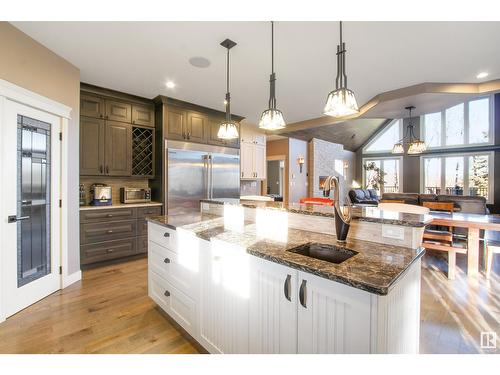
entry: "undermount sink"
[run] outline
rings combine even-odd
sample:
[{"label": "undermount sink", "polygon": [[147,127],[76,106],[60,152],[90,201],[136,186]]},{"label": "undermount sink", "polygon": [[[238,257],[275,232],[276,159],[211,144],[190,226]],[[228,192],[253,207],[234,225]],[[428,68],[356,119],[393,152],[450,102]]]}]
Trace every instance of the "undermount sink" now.
[{"label": "undermount sink", "polygon": [[337,264],[339,264],[356,255],[358,252],[339,246],[333,244],[311,243],[306,243],[306,244],[287,250],[288,251],[313,258]]}]

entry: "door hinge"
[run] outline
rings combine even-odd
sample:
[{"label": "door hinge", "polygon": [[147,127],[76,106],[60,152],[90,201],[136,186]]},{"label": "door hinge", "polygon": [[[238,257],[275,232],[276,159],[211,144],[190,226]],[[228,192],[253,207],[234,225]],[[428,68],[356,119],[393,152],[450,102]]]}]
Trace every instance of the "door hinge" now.
[{"label": "door hinge", "polygon": [[59,199],[59,206],[61,209],[62,205],[62,199]]},{"label": "door hinge", "polygon": [[62,275],[62,266],[59,266],[59,274]]},{"label": "door hinge", "polygon": [[62,132],[59,132],[59,140],[62,141]]}]

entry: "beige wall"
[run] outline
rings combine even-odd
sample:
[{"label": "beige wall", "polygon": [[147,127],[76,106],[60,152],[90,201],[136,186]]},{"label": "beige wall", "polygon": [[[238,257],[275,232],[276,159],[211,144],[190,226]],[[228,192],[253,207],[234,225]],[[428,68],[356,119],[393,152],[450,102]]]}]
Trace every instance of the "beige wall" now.
[{"label": "beige wall", "polygon": [[0,59],[0,78],[71,107],[71,118],[66,139],[70,152],[68,163],[70,174],[67,178],[68,182],[69,195],[68,205],[70,216],[68,224],[68,237],[70,242],[68,251],[70,274],[79,270],[79,217],[78,194],[79,168],[79,102],[80,74],[79,69],[17,29],[7,22],[0,22],[0,45],[2,49],[2,55]]},{"label": "beige wall", "polygon": [[[306,141],[290,138],[289,143],[289,195],[288,199],[290,203],[294,203],[299,202],[301,198],[308,197],[308,144]],[[300,172],[300,168],[298,161],[299,156],[303,156],[305,162],[302,168],[302,173]]]}]

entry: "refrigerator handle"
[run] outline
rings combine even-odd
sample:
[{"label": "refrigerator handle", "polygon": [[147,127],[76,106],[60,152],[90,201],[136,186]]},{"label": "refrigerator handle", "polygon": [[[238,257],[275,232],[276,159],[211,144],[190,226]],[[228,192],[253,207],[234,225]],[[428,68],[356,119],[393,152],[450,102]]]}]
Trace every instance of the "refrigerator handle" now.
[{"label": "refrigerator handle", "polygon": [[206,199],[209,199],[210,183],[210,177],[209,164],[209,160],[208,162],[209,155],[204,155],[203,158],[204,169],[205,177],[205,188],[206,190],[205,195]]},{"label": "refrigerator handle", "polygon": [[213,199],[213,160],[211,154],[209,157],[210,171],[209,176],[210,174],[210,199]]}]

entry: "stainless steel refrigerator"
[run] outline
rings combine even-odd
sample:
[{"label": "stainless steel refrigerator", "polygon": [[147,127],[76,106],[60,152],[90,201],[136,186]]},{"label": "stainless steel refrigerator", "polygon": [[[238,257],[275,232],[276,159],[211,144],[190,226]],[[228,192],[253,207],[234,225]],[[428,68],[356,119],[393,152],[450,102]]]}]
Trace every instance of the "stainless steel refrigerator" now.
[{"label": "stainless steel refrigerator", "polygon": [[200,199],[223,198],[240,198],[240,158],[238,149],[182,142],[172,141],[166,141],[166,156],[167,160],[166,189],[167,214],[172,215],[185,213],[200,212]]}]

